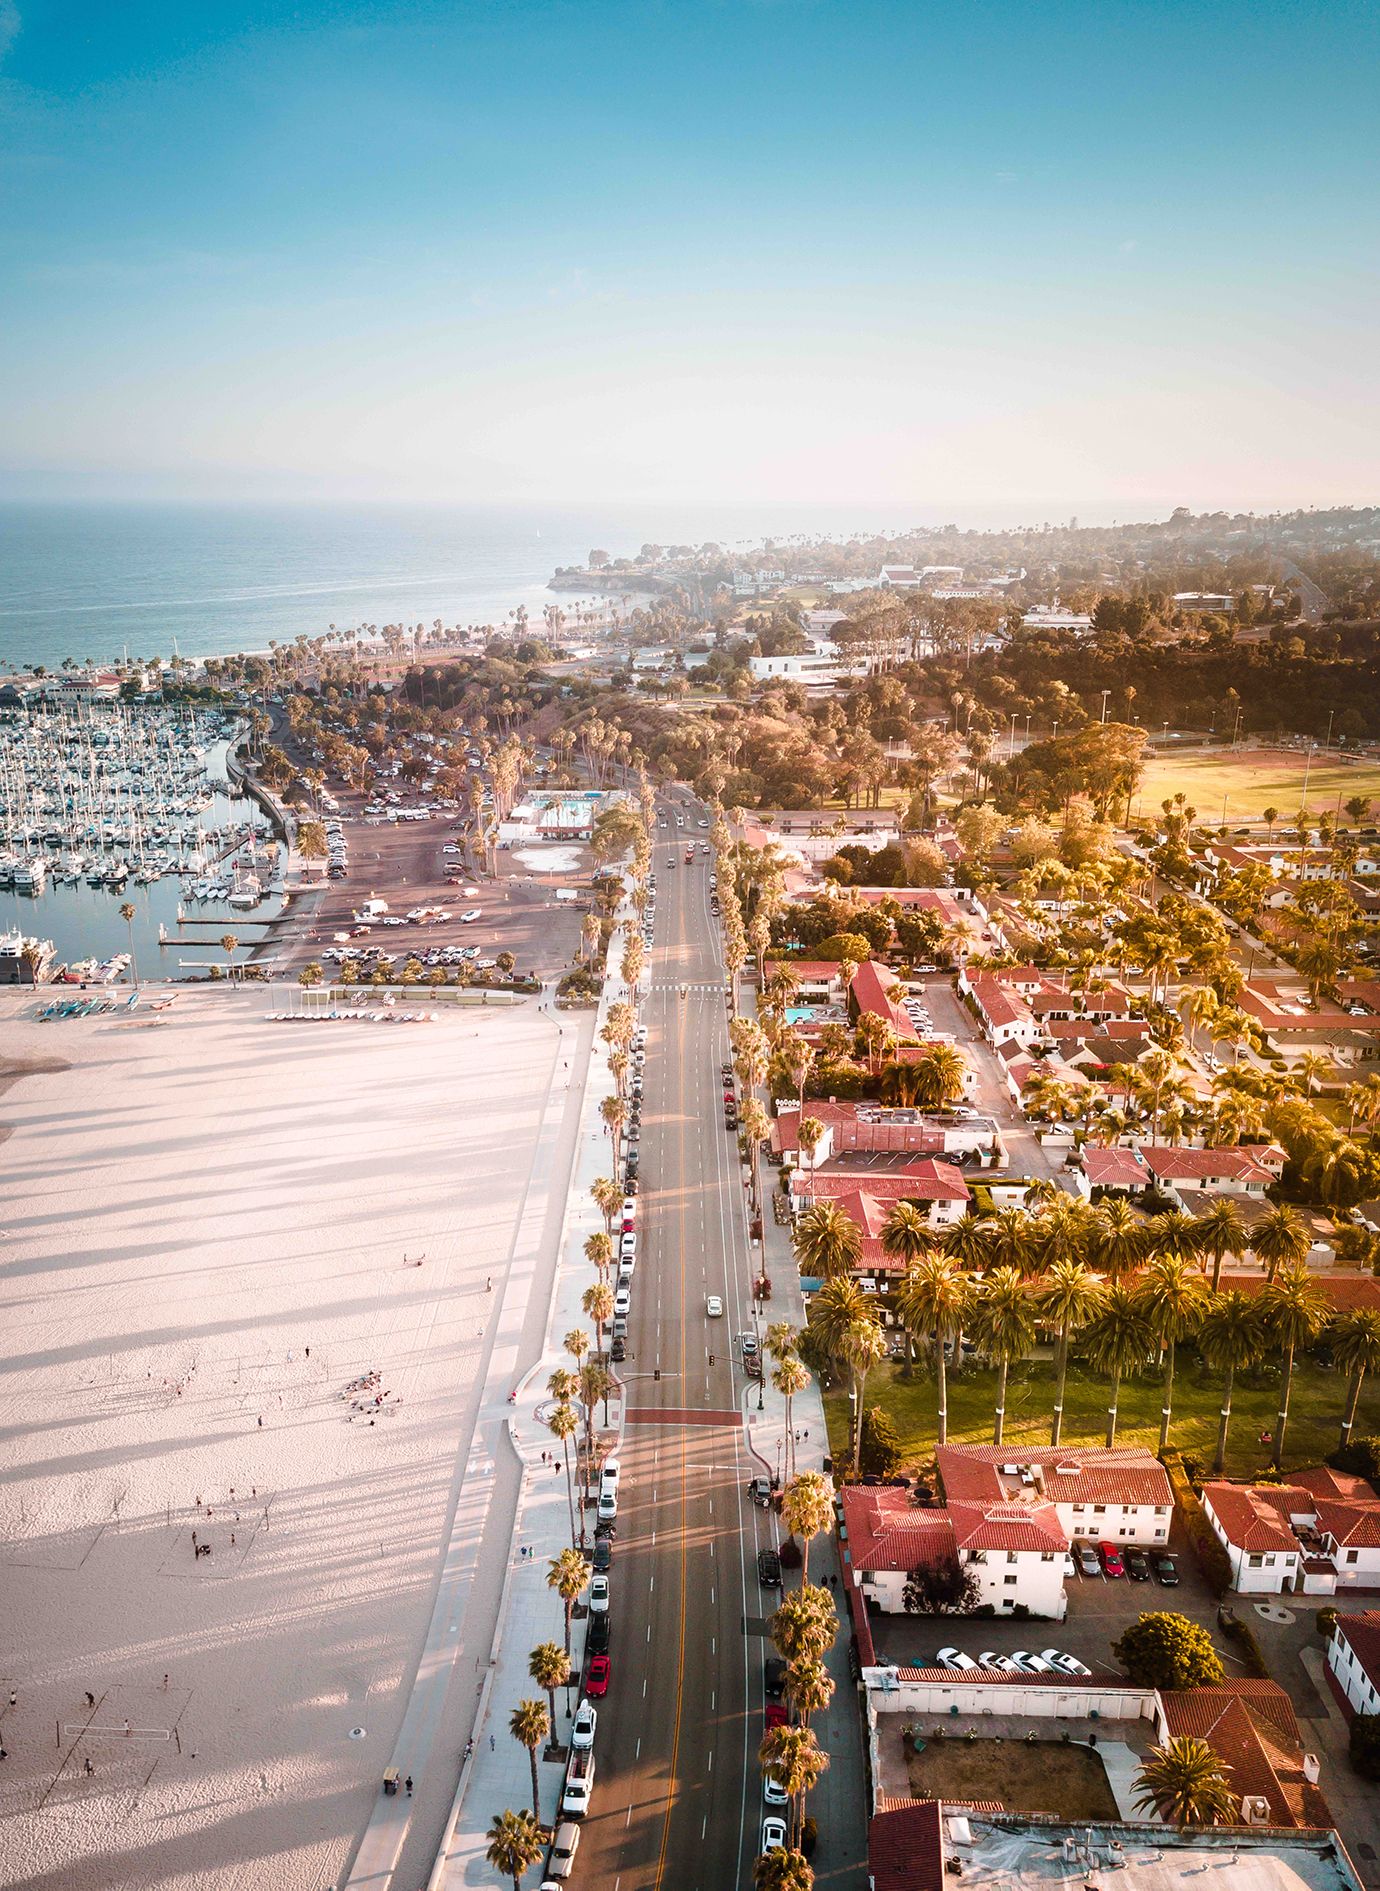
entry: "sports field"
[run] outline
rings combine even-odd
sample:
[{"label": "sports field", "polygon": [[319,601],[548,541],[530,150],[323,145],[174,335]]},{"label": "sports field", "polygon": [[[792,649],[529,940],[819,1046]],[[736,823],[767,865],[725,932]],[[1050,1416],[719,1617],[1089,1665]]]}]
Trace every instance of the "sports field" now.
[{"label": "sports field", "polygon": [[[1182,791],[1204,824],[1259,822],[1266,807],[1277,808],[1282,826],[1291,824],[1301,805],[1307,754],[1294,749],[1240,748],[1234,751],[1189,752],[1182,755],[1152,755],[1147,761],[1133,813],[1146,818],[1166,799]],[[1380,806],[1380,764],[1371,759],[1345,760],[1337,752],[1315,753],[1308,771],[1308,808],[1314,813],[1343,810],[1351,797],[1365,796]]]}]

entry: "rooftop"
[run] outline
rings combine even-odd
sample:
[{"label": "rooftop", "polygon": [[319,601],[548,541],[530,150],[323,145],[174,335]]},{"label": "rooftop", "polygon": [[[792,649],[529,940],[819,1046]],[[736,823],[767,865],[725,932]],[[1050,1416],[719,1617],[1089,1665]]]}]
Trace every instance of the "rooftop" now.
[{"label": "rooftop", "polygon": [[1380,1611],[1368,1610],[1362,1613],[1338,1616],[1335,1632],[1345,1636],[1364,1672],[1373,1685],[1380,1689]]},{"label": "rooftop", "polygon": [[948,1501],[1007,1501],[1038,1496],[1057,1503],[1110,1502],[1121,1504],[1170,1505],[1173,1495],[1165,1469],[1145,1447],[1075,1449],[1066,1447],[995,1447],[958,1445],[939,1447],[935,1457]]}]

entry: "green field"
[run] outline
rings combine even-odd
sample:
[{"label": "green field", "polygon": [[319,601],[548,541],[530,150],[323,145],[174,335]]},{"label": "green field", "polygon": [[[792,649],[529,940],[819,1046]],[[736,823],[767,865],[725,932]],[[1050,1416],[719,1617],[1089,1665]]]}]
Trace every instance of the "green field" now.
[{"label": "green field", "polygon": [[[1282,826],[1291,824],[1301,805],[1306,755],[1289,750],[1244,748],[1231,753],[1152,754],[1147,760],[1133,814],[1148,817],[1158,810],[1162,801],[1181,791],[1197,810],[1199,822],[1210,825],[1260,820],[1267,805],[1278,809]],[[1326,755],[1315,753],[1308,774],[1308,808],[1314,813],[1336,811],[1355,795],[1367,796],[1380,807],[1380,766],[1371,760],[1346,762],[1333,751]]]},{"label": "green field", "polygon": [[[1339,1375],[1305,1359],[1295,1369],[1285,1456],[1286,1468],[1315,1464],[1337,1446],[1347,1384]],[[928,1460],[936,1443],[934,1374],[918,1363],[913,1380],[905,1380],[900,1366],[885,1364],[868,1375],[865,1405],[880,1405],[896,1425],[908,1463]],[[1273,1429],[1278,1403],[1279,1371],[1270,1367],[1237,1378],[1226,1470],[1238,1478],[1265,1468],[1270,1452],[1258,1442],[1260,1432]],[[1212,1462],[1220,1407],[1220,1379],[1202,1370],[1190,1354],[1177,1364],[1170,1442],[1208,1468]],[[1054,1385],[1053,1363],[1035,1360],[1010,1373],[1004,1443],[1048,1444]],[[949,1443],[991,1444],[996,1374],[984,1368],[969,1366],[949,1376]],[[1068,1372],[1063,1439],[1072,1445],[1104,1443],[1109,1384],[1073,1361]],[[1158,1378],[1141,1378],[1122,1384],[1116,1442],[1157,1448],[1161,1398]],[[1364,1384],[1354,1436],[1380,1434],[1380,1379]],[[831,1443],[837,1455],[846,1449],[848,1396],[834,1391],[825,1400]]]}]

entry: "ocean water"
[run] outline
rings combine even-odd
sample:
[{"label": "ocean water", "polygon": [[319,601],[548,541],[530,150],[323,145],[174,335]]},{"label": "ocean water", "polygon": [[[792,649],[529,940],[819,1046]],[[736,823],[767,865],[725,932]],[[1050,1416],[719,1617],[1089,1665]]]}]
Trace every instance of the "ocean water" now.
[{"label": "ocean water", "polygon": [[583,563],[593,546],[617,556],[633,556],[644,542],[749,545],[771,536],[902,528],[906,521],[852,516],[837,508],[741,508],[628,511],[367,505],[248,505],[0,502],[0,668],[171,654],[193,657],[253,648],[337,628],[390,623],[501,624],[522,604],[539,627],[543,605],[574,596],[546,589],[555,566]]}]

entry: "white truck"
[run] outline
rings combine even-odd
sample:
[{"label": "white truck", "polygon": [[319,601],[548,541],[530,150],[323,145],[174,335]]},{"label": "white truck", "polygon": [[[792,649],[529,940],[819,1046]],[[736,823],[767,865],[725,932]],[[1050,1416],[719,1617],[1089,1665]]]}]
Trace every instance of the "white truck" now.
[{"label": "white truck", "polygon": [[582,1818],[589,1812],[596,1767],[594,1752],[589,1749],[578,1749],[572,1752],[560,1804],[560,1813],[563,1818],[574,1819]]}]

